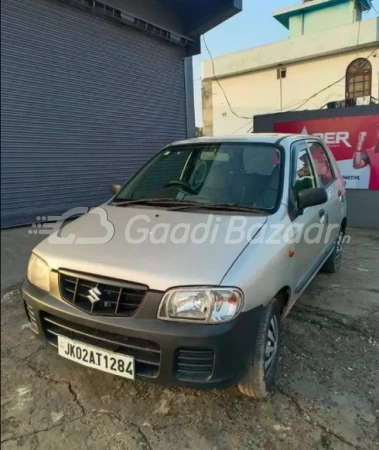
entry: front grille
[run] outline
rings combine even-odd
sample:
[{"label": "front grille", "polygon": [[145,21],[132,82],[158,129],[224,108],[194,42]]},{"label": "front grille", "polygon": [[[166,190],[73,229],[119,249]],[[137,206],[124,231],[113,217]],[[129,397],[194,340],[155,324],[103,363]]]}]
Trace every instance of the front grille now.
[{"label": "front grille", "polygon": [[59,276],[60,291],[63,299],[69,302],[85,312],[96,315],[106,315],[133,316],[141,304],[147,292],[147,286],[136,285],[125,282],[125,283],[115,280],[101,279],[91,276],[61,272]]},{"label": "front grille", "polygon": [[38,334],[38,327],[34,312],[32,307],[24,301],[24,305],[25,309],[30,325],[31,330],[36,334]]},{"label": "front grille", "polygon": [[49,314],[42,313],[42,324],[45,335],[51,345],[57,347],[57,336],[59,335],[106,350],[115,352],[134,357],[136,374],[141,376],[153,378],[157,376],[159,372],[160,360],[160,348],[158,344],[147,340],[120,335],[85,326],[78,325]]},{"label": "front grille", "polygon": [[208,379],[212,375],[214,363],[214,350],[182,348],[177,351],[176,360],[176,377],[182,379]]}]

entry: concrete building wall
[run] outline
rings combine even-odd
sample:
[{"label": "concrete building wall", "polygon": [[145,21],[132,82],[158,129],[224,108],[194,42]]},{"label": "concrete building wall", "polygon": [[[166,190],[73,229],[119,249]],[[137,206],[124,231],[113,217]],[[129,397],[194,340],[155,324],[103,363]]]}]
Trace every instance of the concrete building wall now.
[{"label": "concrete building wall", "polygon": [[212,80],[208,80],[203,82],[202,89],[202,101],[203,123],[203,132],[205,136],[214,136],[213,123],[213,85]]},{"label": "concrete building wall", "polygon": [[[300,106],[302,102],[318,91],[333,83],[340,78],[344,77],[347,67],[355,58],[366,57],[378,46],[371,45],[363,50],[346,52],[338,55],[326,56],[302,62],[283,64],[287,71],[285,79],[277,79],[277,69],[279,65],[273,67],[233,76],[221,78],[220,82],[235,112],[240,116],[251,117],[258,114],[264,114],[291,110]],[[222,135],[236,133],[246,133],[252,127],[252,120],[239,118],[234,115],[230,110],[218,83],[214,80],[207,80],[207,93],[212,92],[212,115],[209,114],[210,109],[204,111],[204,124],[206,133],[211,132],[215,135]],[[319,109],[330,101],[341,100],[345,98],[345,79],[321,93],[304,105],[299,109]],[[379,71],[379,49],[369,58],[373,68],[372,95],[377,98],[379,97],[378,87]],[[210,99],[202,104],[209,105]],[[211,81],[212,88],[208,87]]]},{"label": "concrete building wall", "polygon": [[289,18],[289,29],[290,37],[292,38],[303,35],[304,33],[304,14],[299,15],[293,16]]},{"label": "concrete building wall", "polygon": [[354,22],[357,18],[355,6],[354,2],[346,2],[339,4],[333,4],[331,7],[322,9],[309,11],[310,12],[304,11],[303,13],[290,17],[289,22],[289,29],[291,38],[298,36],[312,33],[326,30]]},{"label": "concrete building wall", "polygon": [[[255,47],[214,58],[215,71],[218,78],[256,71],[271,67],[277,66],[282,63],[287,64],[335,54],[340,54],[349,51],[356,51],[360,48],[379,45],[379,18],[373,18],[361,22],[357,22],[331,29],[326,32],[314,33],[292,39],[288,39],[261,46]],[[203,62],[203,79],[214,78],[213,66],[210,59]]]}]

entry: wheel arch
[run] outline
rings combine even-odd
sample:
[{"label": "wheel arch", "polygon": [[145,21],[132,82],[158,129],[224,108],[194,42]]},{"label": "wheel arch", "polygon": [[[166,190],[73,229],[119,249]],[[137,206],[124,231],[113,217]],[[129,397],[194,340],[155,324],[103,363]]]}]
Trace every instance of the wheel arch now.
[{"label": "wheel arch", "polygon": [[275,297],[278,301],[280,306],[280,312],[282,316],[286,315],[290,302],[291,296],[291,289],[289,286],[285,286],[279,290],[275,296]]}]

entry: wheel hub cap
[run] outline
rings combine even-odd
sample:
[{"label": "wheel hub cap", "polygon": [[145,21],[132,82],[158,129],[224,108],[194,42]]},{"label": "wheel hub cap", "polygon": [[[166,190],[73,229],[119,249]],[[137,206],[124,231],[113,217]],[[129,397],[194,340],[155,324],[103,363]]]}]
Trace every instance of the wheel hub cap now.
[{"label": "wheel hub cap", "polygon": [[341,230],[337,239],[336,246],[336,257],[338,263],[340,261],[342,257],[343,243],[344,234]]},{"label": "wheel hub cap", "polygon": [[274,365],[277,355],[279,339],[279,331],[278,320],[276,316],[271,318],[271,319],[267,336],[265,354],[265,370],[266,376],[269,375]]}]

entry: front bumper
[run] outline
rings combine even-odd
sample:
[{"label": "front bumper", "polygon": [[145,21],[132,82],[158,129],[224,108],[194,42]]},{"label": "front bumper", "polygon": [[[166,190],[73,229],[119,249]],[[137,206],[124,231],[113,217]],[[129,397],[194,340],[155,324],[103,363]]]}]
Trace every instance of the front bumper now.
[{"label": "front bumper", "polygon": [[95,316],[80,310],[67,302],[39,289],[25,281],[23,288],[23,296],[28,317],[31,322],[31,329],[44,341],[56,347],[58,333],[59,334],[105,349],[133,356],[136,362],[136,379],[154,382],[165,385],[189,387],[203,389],[225,388],[236,385],[245,372],[253,354],[258,326],[263,308],[259,307],[248,312],[242,313],[233,321],[224,324],[210,325],[160,321],[156,318],[158,309],[163,293],[159,292],[149,292],[135,315],[131,317]]}]

